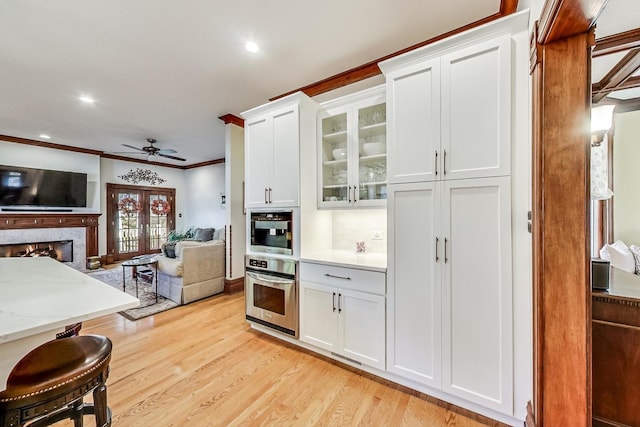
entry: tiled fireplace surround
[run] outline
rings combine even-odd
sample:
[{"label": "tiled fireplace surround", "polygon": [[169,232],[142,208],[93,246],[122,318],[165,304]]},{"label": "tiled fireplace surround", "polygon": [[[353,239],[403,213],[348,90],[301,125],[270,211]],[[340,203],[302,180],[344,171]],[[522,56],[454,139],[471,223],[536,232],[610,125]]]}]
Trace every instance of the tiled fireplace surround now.
[{"label": "tiled fireplace surround", "polygon": [[44,214],[40,213],[28,214],[0,214],[0,245],[73,240],[73,261],[64,263],[81,271],[86,270],[87,257],[97,255],[97,220],[98,214]]}]

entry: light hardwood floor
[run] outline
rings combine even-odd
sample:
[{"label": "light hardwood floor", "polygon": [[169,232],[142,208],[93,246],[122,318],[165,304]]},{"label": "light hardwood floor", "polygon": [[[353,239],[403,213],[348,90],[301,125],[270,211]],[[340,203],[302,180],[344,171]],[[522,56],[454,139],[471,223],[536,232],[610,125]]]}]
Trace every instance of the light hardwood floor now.
[{"label": "light hardwood floor", "polygon": [[145,427],[184,426],[457,426],[501,425],[493,422],[480,422],[441,406],[429,402],[430,398],[365,374],[251,329],[244,319],[244,296],[240,294],[213,297],[133,322],[117,314],[85,322],[81,333],[101,334],[110,337],[114,345],[108,389],[108,401],[113,413],[113,427],[135,426]]}]

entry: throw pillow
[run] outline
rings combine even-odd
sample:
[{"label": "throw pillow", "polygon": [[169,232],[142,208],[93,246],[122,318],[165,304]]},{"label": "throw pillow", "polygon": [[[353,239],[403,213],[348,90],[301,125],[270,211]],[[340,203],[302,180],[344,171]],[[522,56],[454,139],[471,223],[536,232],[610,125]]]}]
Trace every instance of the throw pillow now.
[{"label": "throw pillow", "polygon": [[224,228],[220,228],[222,229],[216,229],[213,236],[213,240],[223,240],[225,239]]},{"label": "throw pillow", "polygon": [[611,258],[611,265],[616,268],[631,273],[635,273],[636,266],[634,257],[631,251],[627,247],[623,247],[612,245],[609,247],[609,251]]},{"label": "throw pillow", "polygon": [[207,241],[212,240],[214,232],[214,228],[197,228],[195,233],[194,240],[199,241]]},{"label": "throw pillow", "polygon": [[176,256],[175,251],[175,247],[176,243],[175,242],[172,242],[165,244],[163,248],[163,251],[167,257],[171,258],[175,258]]}]

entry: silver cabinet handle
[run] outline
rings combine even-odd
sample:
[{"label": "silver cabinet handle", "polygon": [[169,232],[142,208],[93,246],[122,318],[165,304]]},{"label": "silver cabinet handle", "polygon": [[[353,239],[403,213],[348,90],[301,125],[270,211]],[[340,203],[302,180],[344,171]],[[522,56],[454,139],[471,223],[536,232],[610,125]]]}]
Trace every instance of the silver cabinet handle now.
[{"label": "silver cabinet handle", "polygon": [[446,263],[448,262],[447,251],[447,246],[448,240],[446,237],[444,240],[444,262]]},{"label": "silver cabinet handle", "polygon": [[357,199],[357,187],[355,184],[353,187],[353,198],[355,204],[358,200]]},{"label": "silver cabinet handle", "polygon": [[333,292],[332,303],[332,307],[333,305],[332,309],[334,313],[336,310],[336,305],[335,300],[336,294],[337,293]]},{"label": "silver cabinet handle", "polygon": [[351,278],[349,277],[340,276],[334,275],[327,273],[325,273],[324,276],[327,277],[335,278],[345,280],[351,280]]},{"label": "silver cabinet handle", "polygon": [[437,236],[435,239],[435,261],[436,263],[439,262],[438,251],[439,242],[439,238]]},{"label": "silver cabinet handle", "polygon": [[264,189],[264,201],[266,205],[268,202],[268,190],[266,186]]},{"label": "silver cabinet handle", "polygon": [[338,297],[338,312],[341,313],[341,300],[342,296],[339,292]]},{"label": "silver cabinet handle", "polygon": [[443,175],[446,175],[446,162],[447,154],[446,150],[443,150]]},{"label": "silver cabinet handle", "polygon": [[349,186],[347,187],[348,191],[348,203],[351,203],[351,186]]},{"label": "silver cabinet handle", "polygon": [[272,189],[270,186],[268,189],[268,201],[269,199],[268,203],[271,204],[272,202]]},{"label": "silver cabinet handle", "polygon": [[438,150],[435,150],[435,174],[437,177],[438,173]]}]

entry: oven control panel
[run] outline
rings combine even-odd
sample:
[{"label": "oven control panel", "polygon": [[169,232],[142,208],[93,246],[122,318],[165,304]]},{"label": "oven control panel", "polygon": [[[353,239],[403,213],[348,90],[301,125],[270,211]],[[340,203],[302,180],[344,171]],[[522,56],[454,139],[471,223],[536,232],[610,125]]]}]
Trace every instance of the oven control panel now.
[{"label": "oven control panel", "polygon": [[253,267],[264,268],[264,269],[268,268],[268,263],[266,260],[254,259],[249,259],[249,266]]}]

